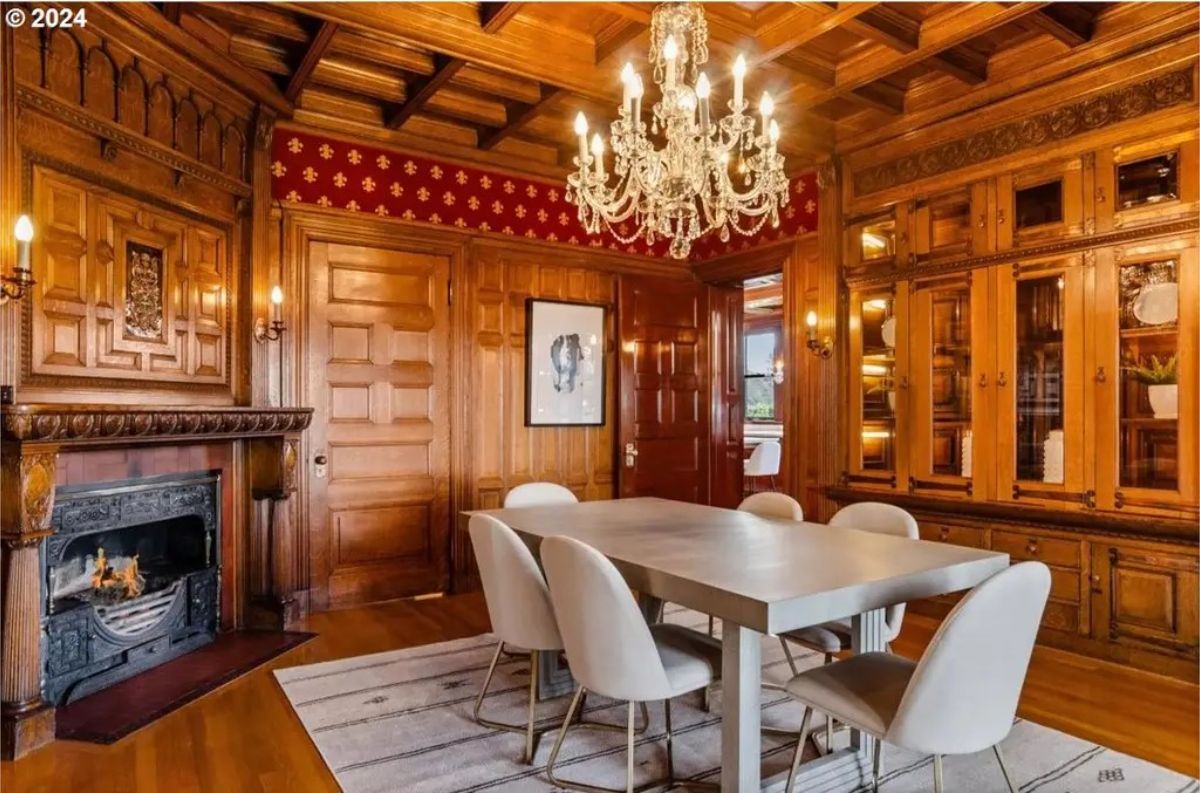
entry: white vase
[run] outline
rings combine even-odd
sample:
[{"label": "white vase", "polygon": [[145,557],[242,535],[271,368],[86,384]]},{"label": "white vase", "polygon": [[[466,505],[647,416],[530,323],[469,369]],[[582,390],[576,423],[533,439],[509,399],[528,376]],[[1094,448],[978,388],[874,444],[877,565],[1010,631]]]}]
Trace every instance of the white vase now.
[{"label": "white vase", "polygon": [[1178,384],[1158,384],[1148,386],[1148,397],[1155,419],[1176,419],[1178,415]]}]

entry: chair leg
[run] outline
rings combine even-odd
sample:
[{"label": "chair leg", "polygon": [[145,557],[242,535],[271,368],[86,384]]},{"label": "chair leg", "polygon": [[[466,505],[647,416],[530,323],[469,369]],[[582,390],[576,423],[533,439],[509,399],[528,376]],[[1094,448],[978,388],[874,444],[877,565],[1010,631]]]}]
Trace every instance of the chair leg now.
[{"label": "chair leg", "polygon": [[668,697],[664,702],[665,726],[665,733],[667,757],[668,781],[669,785],[674,786],[675,782],[675,772],[673,758],[673,740],[671,710],[671,701]]},{"label": "chair leg", "polygon": [[873,780],[872,789],[873,793],[878,793],[880,780],[881,756],[883,741],[876,737],[874,748],[873,757]]},{"label": "chair leg", "polygon": [[779,640],[792,673],[794,676],[799,674],[799,670],[788,643],[786,639],[780,635]]},{"label": "chair leg", "polygon": [[530,680],[528,706],[528,721],[526,735],[524,762],[531,765],[533,764],[540,735],[534,732],[536,718],[535,709],[540,669],[540,652],[533,649],[530,653]]},{"label": "chair leg", "polygon": [[804,748],[807,741],[810,723],[813,713],[813,709],[806,705],[805,708],[796,749],[791,767],[789,771],[784,793],[792,793],[795,778],[802,759]]},{"label": "chair leg", "polygon": [[942,757],[939,753],[934,755],[934,789],[935,793],[943,793],[943,772]]},{"label": "chair leg", "polygon": [[627,793],[635,793],[634,776],[634,756],[635,736],[634,732],[635,712],[635,702],[629,701],[627,709],[627,776],[626,789]]},{"label": "chair leg", "polygon": [[504,642],[500,641],[497,646],[488,670],[485,680],[476,700],[473,711],[473,716],[476,721],[480,723],[484,723],[480,716],[481,707],[492,680],[500,657],[504,649]]},{"label": "chair leg", "polygon": [[1010,793],[1017,793],[1018,789],[1014,783],[1006,764],[999,743],[992,747]]}]

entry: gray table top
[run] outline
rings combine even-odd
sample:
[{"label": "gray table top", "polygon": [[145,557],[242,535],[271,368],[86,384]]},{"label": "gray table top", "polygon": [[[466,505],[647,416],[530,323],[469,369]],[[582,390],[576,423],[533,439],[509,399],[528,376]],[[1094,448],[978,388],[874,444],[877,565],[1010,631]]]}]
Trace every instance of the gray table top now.
[{"label": "gray table top", "polygon": [[542,537],[567,535],[595,547],[613,561],[634,589],[767,633],[774,633],[850,616],[897,603],[971,588],[1009,565],[1007,554],[832,527],[822,524],[763,519],[745,512],[654,498],[636,498],[573,504],[479,511],[503,521],[536,546]]}]

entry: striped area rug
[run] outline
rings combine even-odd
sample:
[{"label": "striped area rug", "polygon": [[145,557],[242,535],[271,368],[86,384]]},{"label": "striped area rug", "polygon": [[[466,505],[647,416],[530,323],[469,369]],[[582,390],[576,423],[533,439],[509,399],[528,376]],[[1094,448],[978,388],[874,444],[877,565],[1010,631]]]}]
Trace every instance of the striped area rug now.
[{"label": "striped area rug", "polygon": [[[425,793],[470,793],[476,791],[555,792],[543,768],[553,743],[553,732],[543,737],[533,767],[519,762],[524,736],[480,727],[470,718],[473,704],[496,644],[492,636],[479,637],[275,671],[284,692],[342,789],[348,793],[369,793],[404,790]],[[1022,793],[1200,793],[1198,781],[1027,721],[1018,721],[1002,747]],[[720,777],[720,693],[714,695],[711,712],[701,709],[699,695],[684,696],[673,704],[676,770],[680,779],[715,781]],[[561,776],[608,786],[624,786],[624,733],[574,729],[568,736],[558,765]],[[503,658],[485,705],[486,715],[506,722],[524,721],[529,671],[527,658]],[[991,752],[948,758],[945,763],[947,790],[986,793],[1007,790]],[[926,793],[932,789],[932,759],[887,746],[883,793]],[[637,741],[635,765],[639,783],[665,775],[662,703],[650,705],[651,726]],[[779,690],[763,689],[763,725],[798,729],[801,709]],[[764,681],[782,683],[790,673],[777,640],[763,639]],[[794,745],[765,735],[763,747],[764,776],[787,768]],[[623,724],[624,704],[589,695],[587,719]],[[538,717],[549,724],[565,712],[569,697],[539,704]],[[704,630],[707,618],[678,608],[667,619]],[[817,654],[794,653],[803,667],[820,663]],[[846,731],[840,731],[834,741],[846,741]]]}]

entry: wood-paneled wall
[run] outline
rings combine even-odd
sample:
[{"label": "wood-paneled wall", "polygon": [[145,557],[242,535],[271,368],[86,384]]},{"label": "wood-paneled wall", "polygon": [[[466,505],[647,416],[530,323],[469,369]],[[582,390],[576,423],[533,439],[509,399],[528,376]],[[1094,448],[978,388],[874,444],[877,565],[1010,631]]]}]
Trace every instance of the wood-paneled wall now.
[{"label": "wood-paneled wall", "polygon": [[[552,481],[568,487],[582,500],[612,498],[614,493],[614,464],[613,429],[617,412],[615,315],[617,275],[610,270],[586,268],[586,257],[558,264],[541,250],[526,250],[519,246],[499,246],[482,240],[474,249],[472,281],[469,294],[473,444],[470,499],[475,508],[499,508],[507,490],[530,481]],[[528,427],[524,426],[526,302],[531,297],[601,304],[607,308],[606,371],[606,414],[604,427]]]}]

